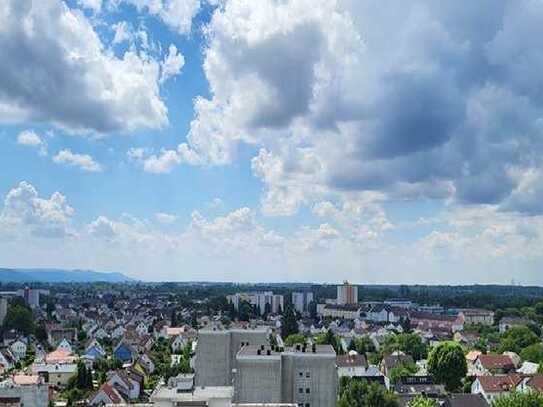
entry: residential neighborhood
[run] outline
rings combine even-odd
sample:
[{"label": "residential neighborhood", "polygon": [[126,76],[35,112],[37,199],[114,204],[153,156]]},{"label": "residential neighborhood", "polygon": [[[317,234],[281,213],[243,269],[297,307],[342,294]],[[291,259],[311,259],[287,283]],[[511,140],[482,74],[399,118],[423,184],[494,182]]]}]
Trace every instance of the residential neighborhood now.
[{"label": "residential neighborhood", "polygon": [[[212,406],[218,400],[236,406],[254,403],[273,406],[326,407],[352,405],[351,394],[373,394],[398,406],[409,406],[421,397],[445,406],[488,406],[508,394],[543,392],[541,325],[543,302],[522,309],[532,317],[519,317],[514,309],[490,309],[421,304],[408,298],[392,297],[377,301],[371,289],[344,282],[336,287],[275,287],[271,290],[240,291],[234,286],[179,285],[53,285],[36,296],[20,295],[35,289],[26,287],[19,291],[2,291],[2,300],[7,304],[2,326],[0,404],[10,401],[19,406],[101,406],[105,405],[174,406],[190,399]],[[407,287],[402,287],[403,294],[409,295]]]}]

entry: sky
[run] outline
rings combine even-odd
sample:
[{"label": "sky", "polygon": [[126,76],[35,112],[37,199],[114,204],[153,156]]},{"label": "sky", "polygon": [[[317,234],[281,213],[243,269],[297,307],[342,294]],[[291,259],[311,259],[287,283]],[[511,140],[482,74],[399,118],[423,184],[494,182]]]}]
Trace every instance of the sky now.
[{"label": "sky", "polygon": [[335,282],[347,279],[360,284],[460,284],[483,283],[543,285],[543,242],[543,0],[432,1],[361,0],[0,0],[0,267],[77,268],[121,272],[133,278],[152,281]]}]

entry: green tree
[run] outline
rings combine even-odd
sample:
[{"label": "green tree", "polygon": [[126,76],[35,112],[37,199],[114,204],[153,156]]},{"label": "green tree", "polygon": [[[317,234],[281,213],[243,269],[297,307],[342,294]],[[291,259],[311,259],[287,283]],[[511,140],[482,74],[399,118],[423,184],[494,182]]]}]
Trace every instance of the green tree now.
[{"label": "green tree", "polygon": [[537,343],[524,348],[520,354],[520,356],[523,360],[528,361],[535,363],[543,363],[543,343]]},{"label": "green tree", "polygon": [[3,326],[5,330],[9,330],[14,329],[26,335],[32,334],[35,330],[34,319],[31,311],[27,306],[21,305],[17,303],[9,307],[5,318]]},{"label": "green tree", "polygon": [[492,407],[543,407],[543,394],[538,392],[534,392],[520,393],[514,392],[512,393],[498,398],[492,403]]},{"label": "green tree", "polygon": [[453,391],[459,389],[462,384],[462,379],[467,375],[467,365],[464,353],[462,347],[454,342],[448,341],[439,344],[430,352],[428,360],[428,371],[438,383],[443,383],[448,391]]},{"label": "green tree", "polygon": [[395,351],[401,351],[412,356],[414,360],[419,360],[427,357],[427,346],[423,343],[421,338],[418,334],[412,333],[401,333],[403,334],[391,335],[385,338],[384,353],[392,354]]},{"label": "green tree", "polygon": [[501,338],[500,342],[499,353],[502,353],[506,351],[511,351],[520,354],[524,348],[539,342],[539,339],[535,333],[530,329],[526,326],[517,326],[511,328],[504,333]]},{"label": "green tree", "polygon": [[285,309],[282,320],[281,332],[282,338],[286,338],[291,335],[298,333],[298,325],[296,315],[290,303],[285,304]]},{"label": "green tree", "polygon": [[292,334],[285,338],[284,341],[285,346],[293,346],[296,344],[302,344],[302,345],[306,344],[306,338],[304,335],[300,334]]},{"label": "green tree", "polygon": [[325,344],[331,345],[334,349],[336,353],[340,355],[344,353],[344,350],[342,346],[340,338],[334,335],[330,328],[324,334],[320,334],[315,338],[315,342],[322,345]]},{"label": "green tree", "polygon": [[435,400],[421,396],[419,396],[409,402],[408,407],[438,407],[439,405]]},{"label": "green tree", "polygon": [[365,355],[369,353],[372,353],[376,351],[374,344],[368,335],[353,338],[350,345],[349,350],[354,350],[361,355]]},{"label": "green tree", "polygon": [[413,363],[401,363],[390,370],[390,374],[389,375],[390,379],[393,384],[399,383],[403,378],[410,376],[416,373],[418,370],[417,366]]},{"label": "green tree", "polygon": [[338,407],[399,407],[397,396],[383,387],[376,383],[369,384],[365,381],[362,381],[346,377],[342,377],[340,383]]}]

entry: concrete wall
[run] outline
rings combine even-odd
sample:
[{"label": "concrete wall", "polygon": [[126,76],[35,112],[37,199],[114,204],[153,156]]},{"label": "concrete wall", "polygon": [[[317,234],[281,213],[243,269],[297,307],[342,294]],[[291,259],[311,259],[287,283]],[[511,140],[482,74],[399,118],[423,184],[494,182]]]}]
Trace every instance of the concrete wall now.
[{"label": "concrete wall", "polygon": [[0,397],[21,397],[21,406],[44,407],[48,407],[49,399],[49,386],[45,385],[31,385],[27,386],[0,387]]},{"label": "concrete wall", "polygon": [[290,352],[283,355],[282,382],[282,401],[285,402],[299,404],[299,403],[308,404],[312,407],[335,407],[337,394],[337,375],[335,365],[335,354],[318,354],[295,352]]},{"label": "concrete wall", "polygon": [[233,381],[232,371],[236,366],[236,358],[237,352],[241,349],[242,344],[263,345],[268,343],[268,335],[266,330],[249,330],[240,329],[238,330],[201,330],[198,335],[198,341],[196,350],[195,373],[195,382],[196,386],[231,386]]},{"label": "concrete wall", "polygon": [[249,358],[237,358],[237,372],[235,378],[235,401],[238,403],[252,403],[256,402],[263,403],[280,403],[282,399],[281,384],[281,355],[267,356],[262,355]]}]

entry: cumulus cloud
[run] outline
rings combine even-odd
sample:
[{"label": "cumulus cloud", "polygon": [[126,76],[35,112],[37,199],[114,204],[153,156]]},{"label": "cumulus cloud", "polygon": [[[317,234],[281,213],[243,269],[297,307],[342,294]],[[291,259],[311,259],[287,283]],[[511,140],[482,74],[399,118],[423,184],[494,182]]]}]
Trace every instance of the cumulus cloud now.
[{"label": "cumulus cloud", "polygon": [[177,216],[173,215],[174,214],[162,213],[156,213],[155,216],[156,220],[161,223],[164,224],[169,224],[174,222],[177,220]]},{"label": "cumulus cloud", "polygon": [[32,130],[24,130],[17,135],[17,143],[24,146],[33,147],[38,149],[40,155],[44,156],[47,155],[47,143],[36,133]]},{"label": "cumulus cloud", "polygon": [[[543,13],[543,3],[529,0],[516,1],[480,2],[466,6],[454,3],[444,6],[424,1],[392,3],[387,7],[374,0],[247,2],[231,0],[216,9],[206,30],[208,42],[204,52],[204,70],[210,86],[211,97],[198,97],[194,102],[195,114],[185,143],[180,143],[171,164],[224,165],[234,161],[239,142],[260,147],[252,163],[253,172],[264,182],[262,210],[270,215],[291,215],[304,206],[331,195],[348,201],[351,194],[374,192],[379,199],[448,199],[463,204],[503,204],[504,209],[542,213],[543,205],[528,205],[518,198],[526,192],[516,174],[540,170],[541,164],[543,121],[540,114],[542,103],[539,81],[541,62],[534,40],[543,34],[539,21]],[[180,148],[191,160],[184,159],[179,153]]]},{"label": "cumulus cloud", "polygon": [[69,8],[65,3],[58,0],[46,0],[35,2],[28,0],[7,0],[0,15],[0,47],[3,51],[3,62],[0,67],[0,121],[31,121],[51,123],[70,132],[92,132],[103,133],[131,131],[148,128],[157,129],[168,125],[167,108],[159,95],[160,64],[148,55],[131,50],[119,58],[107,50],[90,23],[80,10]]},{"label": "cumulus cloud", "polygon": [[161,64],[161,74],[160,81],[161,83],[174,76],[178,75],[184,65],[185,61],[183,56],[177,49],[175,45],[171,44],[169,47],[168,54],[166,55],[164,60]]},{"label": "cumulus cloud", "polygon": [[102,5],[102,0],[78,0],[78,3],[81,7],[86,8],[91,10],[95,13],[99,13],[101,11]]},{"label": "cumulus cloud", "polygon": [[53,193],[49,199],[40,198],[36,189],[30,183],[23,181],[9,191],[6,196],[3,208],[0,214],[0,228],[20,232],[29,231],[30,234],[41,238],[60,238],[74,235],[71,223],[74,213],[74,209],[68,205],[66,197],[58,192]]},{"label": "cumulus cloud", "polygon": [[124,21],[120,21],[112,25],[114,32],[113,44],[120,44],[124,42],[132,42],[134,37],[134,33],[132,27],[128,22]]},{"label": "cumulus cloud", "polygon": [[88,227],[89,234],[95,237],[102,238],[110,239],[114,238],[117,234],[117,230],[116,224],[105,216],[100,216],[90,223]]},{"label": "cumulus cloud", "polygon": [[144,11],[158,18],[171,29],[181,34],[187,34],[191,32],[193,18],[198,14],[201,4],[201,0],[112,0],[112,3],[118,5],[122,3],[133,5],[140,12]]},{"label": "cumulus cloud", "polygon": [[101,172],[104,168],[89,155],[87,154],[82,154],[74,153],[68,149],[63,149],[56,154],[53,158],[53,162],[60,164],[64,164],[82,169],[82,170],[92,172]]}]

